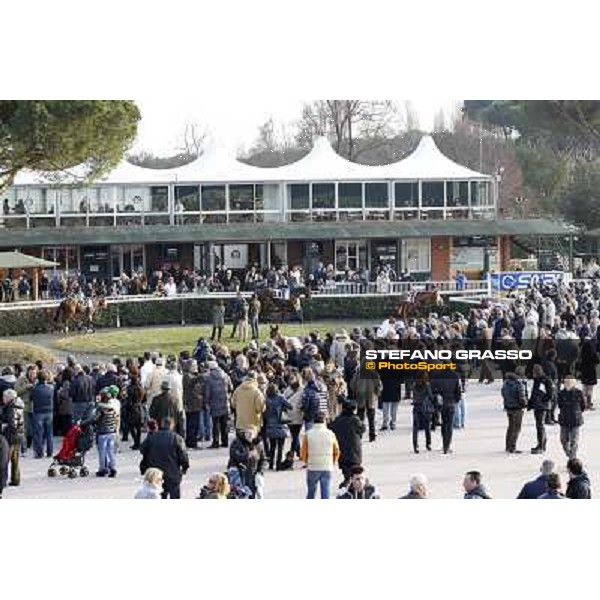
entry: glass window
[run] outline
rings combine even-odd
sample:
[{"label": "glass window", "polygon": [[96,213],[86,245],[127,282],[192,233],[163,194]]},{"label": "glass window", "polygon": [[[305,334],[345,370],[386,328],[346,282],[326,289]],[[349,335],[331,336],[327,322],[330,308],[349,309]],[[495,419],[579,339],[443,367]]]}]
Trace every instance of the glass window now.
[{"label": "glass window", "polygon": [[226,195],[225,186],[202,186],[201,195],[202,193],[202,211],[210,212],[211,211],[226,211]]},{"label": "glass window", "polygon": [[396,208],[418,208],[418,182],[395,182],[395,204]]},{"label": "glass window", "polygon": [[344,209],[362,209],[362,183],[340,183],[338,188],[339,204],[339,208]]},{"label": "glass window", "polygon": [[[150,188],[151,194],[151,212],[168,212],[168,187],[164,186],[155,186]],[[125,207],[127,213],[128,212],[127,208],[129,203],[127,203]],[[136,205],[134,203],[132,206]]]},{"label": "glass window", "polygon": [[356,271],[366,266],[367,258],[367,246],[365,241],[345,241],[343,242],[336,242],[336,255],[335,262],[337,271],[345,271],[347,270]]},{"label": "glass window", "polygon": [[365,188],[365,208],[388,208],[388,185],[385,183],[366,183]]},{"label": "glass window", "polygon": [[444,182],[423,182],[422,184],[422,206],[426,208],[429,207],[442,207],[444,204]]},{"label": "glass window", "polygon": [[447,199],[447,205],[449,208],[456,207],[468,207],[468,182],[465,181],[461,182],[457,181],[447,181],[447,191],[446,195]]},{"label": "glass window", "polygon": [[175,212],[195,212],[200,210],[199,193],[199,186],[175,186]]},{"label": "glass window", "polygon": [[335,209],[335,184],[318,183],[316,184],[312,184],[312,205],[313,209]]},{"label": "glass window", "polygon": [[410,272],[429,272],[431,269],[431,252],[430,239],[416,239],[406,239],[402,241],[401,265],[403,270]]},{"label": "glass window", "polygon": [[291,210],[309,210],[309,184],[291,184],[288,188],[290,207]]},{"label": "glass window", "polygon": [[479,206],[480,204],[479,189],[478,182],[471,182],[471,202],[472,206]]},{"label": "glass window", "polygon": [[230,202],[229,210],[234,211],[254,211],[254,185],[229,185],[229,204]]}]

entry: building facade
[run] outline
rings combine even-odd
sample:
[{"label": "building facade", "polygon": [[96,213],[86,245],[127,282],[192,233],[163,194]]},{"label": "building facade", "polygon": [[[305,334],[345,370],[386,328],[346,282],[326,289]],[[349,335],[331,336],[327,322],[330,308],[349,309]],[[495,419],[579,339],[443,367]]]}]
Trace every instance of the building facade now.
[{"label": "building facade", "polygon": [[476,278],[485,270],[502,268],[510,258],[510,236],[527,234],[552,235],[562,232],[557,225],[544,220],[507,220],[497,218],[498,183],[493,177],[467,169],[441,154],[430,136],[425,136],[411,156],[395,163],[381,166],[357,165],[337,155],[325,138],[319,138],[307,156],[292,164],[273,169],[246,165],[213,144],[195,161],[178,169],[160,170],[137,167],[124,162],[101,181],[84,185],[75,180],[53,183],[50,177],[35,173],[21,173],[3,196],[3,208],[0,217],[0,249],[14,249],[58,263],[57,269],[105,278],[172,267],[211,271],[220,265],[233,269],[261,266],[300,265],[309,272],[320,263],[333,264],[337,271],[373,269],[388,264],[397,272],[408,271],[417,279],[448,280],[459,269]]}]

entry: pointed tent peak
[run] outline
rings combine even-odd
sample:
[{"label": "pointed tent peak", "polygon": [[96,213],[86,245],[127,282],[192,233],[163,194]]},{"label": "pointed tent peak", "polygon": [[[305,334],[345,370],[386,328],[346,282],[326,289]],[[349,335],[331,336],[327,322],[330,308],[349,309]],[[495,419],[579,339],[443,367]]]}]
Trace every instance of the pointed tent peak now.
[{"label": "pointed tent peak", "polygon": [[395,163],[381,167],[382,171],[392,178],[407,179],[491,179],[489,175],[472,170],[454,161],[441,152],[432,136],[427,134],[421,138],[416,149],[405,158]]}]

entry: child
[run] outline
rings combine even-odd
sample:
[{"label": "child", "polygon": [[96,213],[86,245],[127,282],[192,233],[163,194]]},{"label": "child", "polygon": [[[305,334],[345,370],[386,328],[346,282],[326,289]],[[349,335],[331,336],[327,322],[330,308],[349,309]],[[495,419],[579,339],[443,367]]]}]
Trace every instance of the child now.
[{"label": "child", "polygon": [[148,468],[144,474],[144,479],[142,485],[135,495],[134,499],[161,499],[162,486],[163,480],[163,474],[162,470],[155,468]]}]

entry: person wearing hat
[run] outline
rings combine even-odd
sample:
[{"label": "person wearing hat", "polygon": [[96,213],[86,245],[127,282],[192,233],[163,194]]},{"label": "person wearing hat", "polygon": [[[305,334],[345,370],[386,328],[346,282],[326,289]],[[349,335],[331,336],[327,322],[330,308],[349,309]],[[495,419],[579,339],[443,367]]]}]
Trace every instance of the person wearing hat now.
[{"label": "person wearing hat", "polygon": [[342,412],[333,421],[331,425],[331,430],[335,433],[340,450],[338,465],[342,472],[343,478],[340,488],[346,486],[349,482],[352,469],[362,464],[362,437],[365,431],[365,425],[356,415],[356,402],[352,400],[345,400],[342,405]]},{"label": "person wearing hat", "polygon": [[265,410],[265,399],[263,394],[258,387],[257,376],[253,371],[249,371],[245,379],[239,387],[234,392],[231,399],[231,406],[232,410],[235,414],[235,426],[236,430],[242,430],[253,427],[256,433],[262,429],[262,417]]},{"label": "person wearing hat", "polygon": [[152,403],[149,409],[149,417],[160,424],[164,418],[169,417],[177,429],[177,423],[179,415],[179,412],[176,400],[171,392],[171,382],[169,378],[164,377],[160,386],[160,393],[153,398]]},{"label": "person wearing hat", "polygon": [[93,409],[95,401],[95,384],[93,378],[82,369],[81,365],[76,364],[73,370],[75,374],[71,381],[70,390],[72,409],[72,416],[73,422],[78,422],[87,417]]},{"label": "person wearing hat", "polygon": [[24,413],[24,403],[18,396],[16,391],[12,389],[6,389],[2,395],[3,406],[0,412],[0,434],[4,436],[9,446],[8,461],[10,464],[10,481],[9,485],[14,486],[20,485],[20,466],[19,462],[21,446],[25,432]]}]

